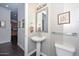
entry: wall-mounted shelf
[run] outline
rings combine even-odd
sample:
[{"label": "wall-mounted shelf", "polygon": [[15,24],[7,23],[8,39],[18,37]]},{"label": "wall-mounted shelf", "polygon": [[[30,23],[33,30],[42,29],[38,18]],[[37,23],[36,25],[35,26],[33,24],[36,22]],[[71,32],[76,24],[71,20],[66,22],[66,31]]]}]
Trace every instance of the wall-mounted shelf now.
[{"label": "wall-mounted shelf", "polygon": [[72,36],[78,36],[78,33],[66,33],[56,32],[52,32],[52,34],[57,35],[61,35]]}]

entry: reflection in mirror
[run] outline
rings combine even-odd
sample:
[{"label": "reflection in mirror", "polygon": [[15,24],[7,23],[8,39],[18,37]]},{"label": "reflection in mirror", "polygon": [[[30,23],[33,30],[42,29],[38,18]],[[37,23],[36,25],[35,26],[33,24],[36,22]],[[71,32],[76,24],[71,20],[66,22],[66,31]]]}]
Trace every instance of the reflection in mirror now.
[{"label": "reflection in mirror", "polygon": [[0,21],[0,27],[5,27],[5,21]]},{"label": "reflection in mirror", "polygon": [[37,31],[39,31],[39,30],[43,32],[48,32],[48,9],[46,8],[44,9],[39,12],[38,11],[36,15],[37,17],[36,21],[37,19]]}]

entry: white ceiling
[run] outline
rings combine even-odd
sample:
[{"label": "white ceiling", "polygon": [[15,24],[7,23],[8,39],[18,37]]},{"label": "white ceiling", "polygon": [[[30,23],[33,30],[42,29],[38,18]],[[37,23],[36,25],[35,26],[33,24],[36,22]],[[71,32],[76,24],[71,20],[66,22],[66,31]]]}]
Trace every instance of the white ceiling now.
[{"label": "white ceiling", "polygon": [[[0,6],[11,10],[13,11],[17,10],[20,5],[24,3],[0,3]],[[8,7],[5,6],[8,5]]]}]

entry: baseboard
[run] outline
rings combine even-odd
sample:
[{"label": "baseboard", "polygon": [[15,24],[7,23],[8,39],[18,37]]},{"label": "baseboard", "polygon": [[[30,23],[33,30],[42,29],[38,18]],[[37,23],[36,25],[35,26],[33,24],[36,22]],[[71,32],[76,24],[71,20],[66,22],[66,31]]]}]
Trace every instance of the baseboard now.
[{"label": "baseboard", "polygon": [[[29,53],[28,52],[28,56],[32,55],[35,51],[36,53],[36,49],[34,50]],[[41,52],[40,51],[40,55],[45,56],[47,56],[45,53]]]},{"label": "baseboard", "polygon": [[3,41],[5,42],[0,42],[0,44],[2,44],[10,42],[11,41]]},{"label": "baseboard", "polygon": [[41,52],[40,55],[45,56],[47,56],[45,53]]},{"label": "baseboard", "polygon": [[36,49],[34,50],[29,53],[28,52],[28,56],[32,55],[35,51],[36,53]]},{"label": "baseboard", "polygon": [[25,50],[22,46],[22,45],[18,43],[18,45],[25,53]]}]

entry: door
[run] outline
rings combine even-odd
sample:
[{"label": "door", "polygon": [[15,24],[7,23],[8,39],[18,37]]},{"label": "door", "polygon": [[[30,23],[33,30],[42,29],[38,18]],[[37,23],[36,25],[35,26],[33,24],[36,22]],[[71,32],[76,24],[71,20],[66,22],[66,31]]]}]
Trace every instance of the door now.
[{"label": "door", "polygon": [[13,45],[17,45],[18,39],[18,24],[17,15],[17,11],[12,11],[11,14],[11,42]]}]

